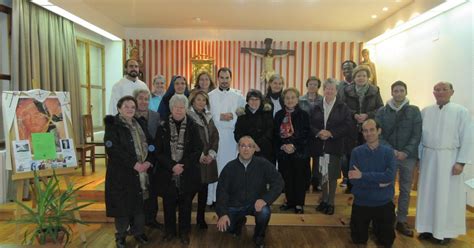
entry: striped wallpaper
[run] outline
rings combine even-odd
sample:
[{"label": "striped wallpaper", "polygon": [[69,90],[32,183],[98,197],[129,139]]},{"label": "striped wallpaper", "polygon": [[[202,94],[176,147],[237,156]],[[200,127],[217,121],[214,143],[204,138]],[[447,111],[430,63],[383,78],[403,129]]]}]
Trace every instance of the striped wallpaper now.
[{"label": "striped wallpaper", "polygon": [[[225,66],[230,68],[233,73],[233,87],[241,90],[244,94],[250,89],[259,89],[264,91],[259,78],[261,71],[262,59],[248,54],[240,53],[240,47],[264,48],[263,41],[230,41],[182,40],[150,40],[130,39],[124,41],[124,53],[128,56],[127,51],[130,46],[137,46],[144,65],[144,71],[145,81],[149,86],[154,75],[163,74],[169,82],[172,75],[184,75],[189,81],[191,74],[191,58],[197,55],[207,55],[215,60],[215,72],[219,68]],[[310,76],[317,76],[322,79],[332,77],[338,80],[342,79],[341,64],[344,60],[351,59],[358,63],[361,58],[360,53],[363,47],[363,43],[354,41],[345,42],[327,41],[274,41],[272,49],[289,49],[296,50],[295,56],[289,56],[285,58],[276,58],[274,62],[274,70],[285,78],[285,87],[295,87],[304,93],[306,79]]]}]

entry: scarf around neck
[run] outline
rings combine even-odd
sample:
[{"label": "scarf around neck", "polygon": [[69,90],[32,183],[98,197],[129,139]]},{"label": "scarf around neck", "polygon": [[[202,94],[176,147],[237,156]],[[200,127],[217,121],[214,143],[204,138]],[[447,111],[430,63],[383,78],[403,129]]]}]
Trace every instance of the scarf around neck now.
[{"label": "scarf around neck", "polygon": [[139,124],[135,118],[132,118],[130,122],[126,120],[123,116],[119,115],[119,117],[126,126],[130,131],[134,144],[134,146],[138,161],[141,163],[145,161],[148,154],[148,146],[146,137],[144,132]]}]

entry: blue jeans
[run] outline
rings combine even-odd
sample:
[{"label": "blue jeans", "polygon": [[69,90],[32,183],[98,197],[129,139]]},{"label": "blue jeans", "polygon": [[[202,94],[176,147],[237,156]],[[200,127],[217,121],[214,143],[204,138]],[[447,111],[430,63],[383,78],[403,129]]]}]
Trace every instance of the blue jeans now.
[{"label": "blue jeans", "polygon": [[416,159],[412,158],[408,158],[400,162],[399,160],[396,161],[399,172],[399,191],[400,191],[398,200],[397,213],[397,222],[407,222],[407,217],[409,205],[411,188],[413,179],[413,171],[416,163]]},{"label": "blue jeans", "polygon": [[250,204],[242,207],[229,207],[228,211],[228,215],[230,220],[230,225],[228,231],[230,233],[235,233],[237,228],[235,224],[236,223],[247,215],[251,215],[255,217],[255,222],[256,224],[253,238],[264,238],[265,234],[271,215],[271,211],[268,205],[264,206],[260,212],[256,212],[254,204]]}]

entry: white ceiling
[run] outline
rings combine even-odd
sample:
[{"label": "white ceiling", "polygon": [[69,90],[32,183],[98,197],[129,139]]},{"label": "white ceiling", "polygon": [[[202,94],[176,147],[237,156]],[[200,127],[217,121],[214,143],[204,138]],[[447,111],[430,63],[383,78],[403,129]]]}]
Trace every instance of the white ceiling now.
[{"label": "white ceiling", "polygon": [[[85,5],[112,21],[125,28],[208,28],[231,29],[298,30],[364,31],[415,0],[187,0],[56,0],[52,0],[55,4],[66,9],[76,4]],[[388,7],[388,11],[382,11],[383,7]],[[376,19],[371,18],[373,14],[377,15]],[[81,12],[75,14],[81,16]],[[195,20],[200,17],[200,21]]]}]

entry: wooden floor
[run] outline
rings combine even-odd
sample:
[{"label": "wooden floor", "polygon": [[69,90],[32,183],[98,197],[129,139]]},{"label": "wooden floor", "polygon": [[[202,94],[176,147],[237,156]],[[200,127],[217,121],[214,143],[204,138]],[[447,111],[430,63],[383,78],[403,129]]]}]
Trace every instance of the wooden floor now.
[{"label": "wooden floor", "polygon": [[[321,227],[302,227],[270,226],[267,231],[266,240],[267,247],[279,247],[283,248],[296,247],[300,248],[309,247],[333,247],[337,248],[350,247],[376,247],[373,236],[370,237],[367,246],[357,246],[352,244],[350,240],[350,232],[348,228]],[[215,225],[210,225],[208,230],[199,230],[193,227],[191,234],[191,242],[189,247],[213,247],[240,248],[253,247],[253,243],[251,239],[253,232],[253,226],[246,226],[240,239],[235,238],[229,234],[218,232]],[[72,243],[67,247],[85,247],[110,248],[115,247],[114,226],[109,223],[107,224],[90,224],[87,228],[86,233],[87,239],[86,244],[82,242],[77,234],[73,236]],[[468,235],[462,236],[455,240],[452,240],[449,246],[444,246],[436,245],[428,241],[420,241],[416,238],[409,238],[398,234],[393,247],[407,248],[422,247],[445,247],[468,248],[474,247],[474,230],[470,230]],[[3,222],[0,222],[0,247],[20,247],[21,242],[17,241],[14,231],[16,225]],[[146,232],[150,240],[150,244],[140,247],[184,247],[177,239],[171,242],[165,243],[161,241],[162,232],[158,230],[151,230],[147,229]],[[138,247],[135,241],[132,237],[127,237],[127,243],[128,247]],[[20,230],[22,234],[25,227]]]},{"label": "wooden floor", "polygon": [[[319,201],[320,193],[307,192],[306,197],[305,215],[299,215],[289,212],[279,212],[279,207],[283,202],[284,196],[280,197],[272,206],[272,215],[266,240],[269,247],[358,247],[351,244],[350,239],[350,232],[348,227],[352,201],[352,195],[343,193],[344,188],[338,187],[336,197],[336,213],[332,216],[328,216],[315,211],[315,207]],[[81,212],[81,218],[91,223],[86,230],[87,243],[82,244],[79,238],[76,234],[70,247],[115,247],[113,219],[105,217],[104,188],[105,167],[102,160],[97,160],[96,173],[91,173],[89,166],[85,177],[81,176],[80,169],[72,178],[76,185],[88,184],[80,193],[80,200],[87,201],[92,200],[97,202]],[[252,247],[251,237],[254,223],[252,218],[248,219],[246,230],[242,238],[238,240],[228,235],[220,233],[216,230],[215,224],[217,220],[216,214],[209,210],[206,214],[206,220],[210,225],[210,229],[206,231],[197,230],[193,228],[190,247]],[[16,226],[5,221],[12,220],[15,207],[15,203],[0,204],[0,247],[6,247],[5,244],[21,244],[20,237],[15,235]],[[474,247],[474,213],[466,211],[466,222],[469,229],[467,235],[459,237],[451,243],[449,247]],[[147,230],[147,234],[151,239],[151,243],[145,247],[182,247],[178,240],[165,244],[161,243],[161,231]],[[434,247],[435,245],[429,242],[421,242],[414,238],[409,238],[398,235],[394,247]],[[408,221],[413,226],[416,210],[416,191],[414,191],[411,198]],[[127,240],[132,248],[136,246],[133,238]],[[158,219],[163,222],[160,200],[160,208]],[[18,233],[24,233],[27,227],[22,225]],[[375,247],[375,243],[369,240],[368,247]],[[194,224],[195,214],[194,210],[192,220]]]}]

